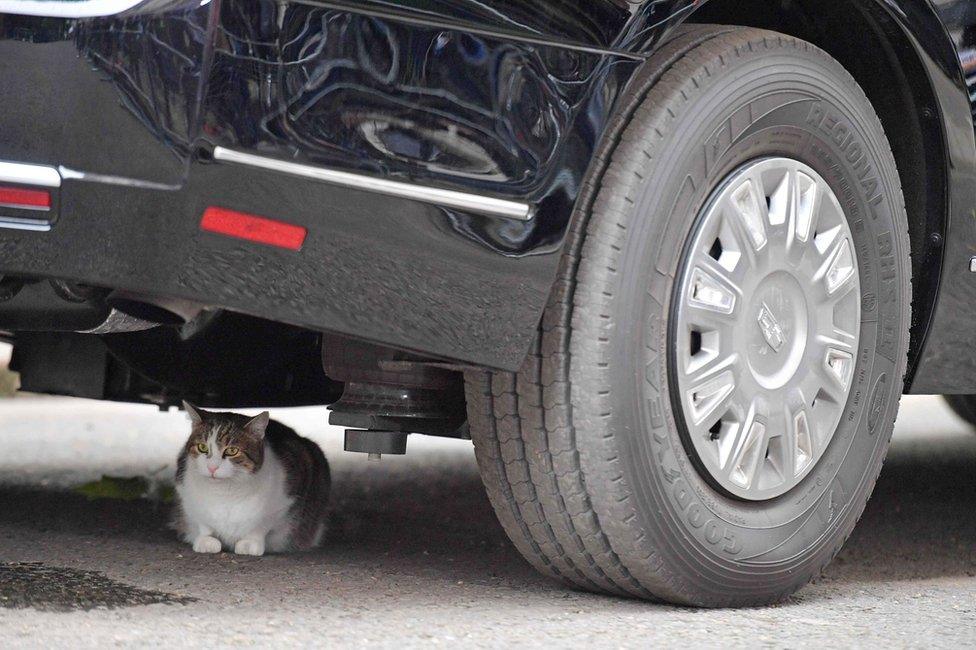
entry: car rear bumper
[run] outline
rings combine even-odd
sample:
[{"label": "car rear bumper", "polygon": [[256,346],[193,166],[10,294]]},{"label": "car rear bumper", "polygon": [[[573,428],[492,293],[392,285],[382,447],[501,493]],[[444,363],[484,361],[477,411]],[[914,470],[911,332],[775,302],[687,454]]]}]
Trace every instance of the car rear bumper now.
[{"label": "car rear bumper", "polygon": [[[569,219],[588,161],[611,107],[593,91],[609,78],[606,57],[580,53],[578,77],[565,83],[547,72],[548,48],[481,38],[462,43],[472,60],[431,60],[433,48],[451,33],[371,19],[368,24],[349,12],[289,4],[284,18],[259,14],[275,3],[258,3],[256,15],[234,16],[231,3],[160,2],[152,14],[83,20],[0,14],[0,78],[6,89],[0,119],[0,160],[58,170],[49,212],[29,229],[14,227],[24,213],[0,210],[0,270],[2,274],[58,278],[137,293],[177,298],[473,364],[516,369],[528,348],[551,287]],[[307,234],[297,251],[202,230],[202,215],[210,206],[242,212],[306,229]],[[346,37],[360,42],[305,57],[315,64],[293,79],[288,76],[307,61],[287,50],[289,34],[277,34],[277,47],[260,40],[278,19],[280,29],[330,29],[343,21]],[[367,53],[390,45],[398,77],[379,80]],[[292,84],[340,64],[350,68],[314,92]],[[518,62],[502,77],[483,74],[513,55]],[[431,147],[456,147],[431,159]]]}]

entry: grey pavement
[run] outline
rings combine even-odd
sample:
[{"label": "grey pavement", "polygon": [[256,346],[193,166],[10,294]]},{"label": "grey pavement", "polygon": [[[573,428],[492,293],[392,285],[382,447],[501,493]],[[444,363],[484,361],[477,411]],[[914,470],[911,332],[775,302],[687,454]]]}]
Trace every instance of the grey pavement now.
[{"label": "grey pavement", "polygon": [[69,488],[101,476],[153,476],[165,485],[187,428],[183,414],[146,407],[53,398],[17,397],[0,403],[0,647],[60,647],[151,646],[220,648],[242,646],[415,647],[419,646],[622,647],[824,647],[910,647],[976,645],[976,435],[936,398],[906,398],[891,451],[875,493],[855,533],[823,578],[783,604],[762,609],[699,611],[573,592],[538,575],[513,550],[495,520],[477,475],[470,442],[411,437],[408,456],[373,462],[341,450],[341,432],[327,426],[325,409],[288,409],[272,414],[322,444],[333,465],[333,519],[325,547],[308,554],[254,558],[194,555],[166,526],[167,508],[155,501],[88,500]]}]

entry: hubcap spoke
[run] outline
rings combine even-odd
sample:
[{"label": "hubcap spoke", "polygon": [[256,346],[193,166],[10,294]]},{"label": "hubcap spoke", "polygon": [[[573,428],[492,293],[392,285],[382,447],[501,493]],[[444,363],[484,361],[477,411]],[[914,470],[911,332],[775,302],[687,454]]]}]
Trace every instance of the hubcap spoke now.
[{"label": "hubcap spoke", "polygon": [[691,306],[720,314],[729,315],[733,314],[741,296],[741,289],[733,283],[725,269],[709,256],[704,256],[698,263],[693,271],[686,299]]},{"label": "hubcap spoke", "polygon": [[758,405],[754,402],[748,414],[730,464],[728,476],[731,481],[743,488],[748,489],[755,483],[761,462],[765,458],[765,454],[769,431],[763,414],[758,411]]},{"label": "hubcap spoke", "polygon": [[853,382],[860,326],[860,289],[855,248],[848,222],[832,189],[810,166],[787,158],[767,158],[742,165],[721,185],[697,219],[690,253],[680,270],[674,348],[683,421],[693,448],[712,480],[737,497],[753,500],[771,499],[794,488],[816,465],[838,425]]},{"label": "hubcap spoke", "polygon": [[687,400],[692,417],[690,424],[698,431],[711,427],[717,419],[728,406],[735,389],[735,380],[734,373],[730,370],[723,370],[714,376],[707,379],[698,384],[688,391]]},{"label": "hubcap spoke", "polygon": [[809,241],[817,225],[818,208],[821,200],[821,187],[812,177],[801,171],[797,171],[795,175],[796,183],[793,230],[795,240],[805,243]]},{"label": "hubcap spoke", "polygon": [[745,239],[742,243],[754,252],[763,249],[767,242],[767,227],[769,223],[768,214],[765,202],[761,197],[762,192],[757,181],[746,176],[729,192],[728,201],[734,214],[736,225],[742,228]]}]

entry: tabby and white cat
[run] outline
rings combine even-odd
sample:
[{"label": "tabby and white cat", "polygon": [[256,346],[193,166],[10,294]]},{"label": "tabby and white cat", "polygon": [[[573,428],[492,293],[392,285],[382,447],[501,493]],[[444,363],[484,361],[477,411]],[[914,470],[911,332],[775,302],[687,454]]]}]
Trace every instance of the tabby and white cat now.
[{"label": "tabby and white cat", "polygon": [[216,553],[227,547],[238,554],[261,556],[265,553],[307,549],[319,545],[324,531],[330,480],[328,464],[319,446],[280,423],[270,420],[267,411],[250,418],[239,414],[203,411],[183,402],[192,424],[190,436],[177,461],[176,486],[178,505],[174,524],[182,539],[191,544],[195,552]]}]

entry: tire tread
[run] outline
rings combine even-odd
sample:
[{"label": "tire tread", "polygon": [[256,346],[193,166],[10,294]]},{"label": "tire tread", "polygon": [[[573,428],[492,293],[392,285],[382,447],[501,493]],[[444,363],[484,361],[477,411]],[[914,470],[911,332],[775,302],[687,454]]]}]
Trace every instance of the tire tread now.
[{"label": "tire tread", "polygon": [[[678,35],[649,66],[641,82],[629,89],[613,127],[615,133],[596,154],[596,171],[587,177],[549,300],[540,323],[537,339],[518,373],[469,371],[465,374],[472,433],[486,489],[502,524],[518,549],[537,569],[576,588],[691,604],[744,605],[769,603],[768,594],[752,599],[738,592],[726,601],[705,603],[662,560],[645,531],[635,532],[636,503],[623,471],[613,431],[589,420],[610,417],[611,380],[604,349],[609,345],[614,324],[610,314],[612,277],[619,272],[619,260],[629,229],[629,214],[644,177],[622,162],[640,156],[651,162],[678,115],[707,87],[707,80],[734,66],[735,60],[762,50],[795,49],[834,62],[825,52],[800,40],[754,29],[716,26],[693,26]],[[819,574],[842,547],[866,504],[866,498],[824,563],[783,588],[779,601]],[[656,139],[650,142],[622,138],[631,120],[641,120]],[[577,429],[604,433],[599,439],[585,441],[591,459],[582,464]],[[583,392],[572,375],[585,371],[590,385],[601,389]],[[899,235],[901,250],[908,250],[907,221]],[[904,277],[903,295],[910,296],[910,280]],[[588,482],[611,487],[598,490],[588,489]],[[864,103],[868,101],[858,86],[853,83]],[[899,183],[897,197],[905,211]],[[640,580],[631,568],[640,565]],[[884,135],[879,120],[874,126]]]}]

